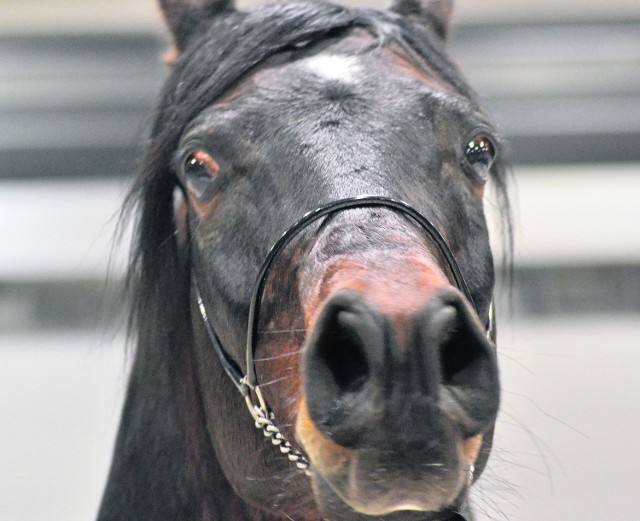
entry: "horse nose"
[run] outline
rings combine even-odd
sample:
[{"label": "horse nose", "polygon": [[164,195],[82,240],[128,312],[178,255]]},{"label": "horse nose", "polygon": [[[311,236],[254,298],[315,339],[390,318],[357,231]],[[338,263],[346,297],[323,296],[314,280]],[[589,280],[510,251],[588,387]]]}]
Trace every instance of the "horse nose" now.
[{"label": "horse nose", "polygon": [[[324,304],[313,327],[303,355],[303,373],[305,393],[310,417],[322,432],[336,443],[349,448],[384,448],[388,445],[417,444],[430,440],[441,431],[442,421],[448,421],[465,438],[481,433],[494,420],[498,410],[499,392],[497,367],[493,350],[477,321],[457,291],[445,289],[439,292],[408,320],[395,321],[381,313],[355,292],[344,290],[337,293]],[[408,324],[406,332],[397,332],[398,323]]]}]

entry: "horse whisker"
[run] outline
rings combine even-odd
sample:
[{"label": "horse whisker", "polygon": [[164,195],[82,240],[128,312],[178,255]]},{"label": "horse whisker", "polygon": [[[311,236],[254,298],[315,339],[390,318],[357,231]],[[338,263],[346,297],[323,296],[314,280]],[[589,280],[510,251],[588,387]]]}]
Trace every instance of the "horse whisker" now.
[{"label": "horse whisker", "polygon": [[294,521],[293,518],[291,518],[288,514],[283,511],[281,511],[281,512],[285,517],[291,521]]},{"label": "horse whisker", "polygon": [[293,329],[275,330],[264,330],[257,332],[260,334],[284,334],[286,333],[307,332],[307,328],[301,328],[297,329]]},{"label": "horse whisker", "polygon": [[262,388],[272,385],[290,378],[290,376],[288,375],[286,375],[279,378],[277,378],[268,382],[262,383],[260,385]]},{"label": "horse whisker", "polygon": [[301,349],[290,352],[282,353],[283,354],[276,355],[269,357],[255,358],[254,361],[257,362],[261,362],[279,359],[291,356],[299,355],[298,354],[303,350]]}]

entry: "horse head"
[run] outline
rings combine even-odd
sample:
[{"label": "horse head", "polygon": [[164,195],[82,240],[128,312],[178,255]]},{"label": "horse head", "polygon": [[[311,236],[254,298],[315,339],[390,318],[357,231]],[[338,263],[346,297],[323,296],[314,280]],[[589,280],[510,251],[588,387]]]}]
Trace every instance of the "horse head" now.
[{"label": "horse head", "polygon": [[189,519],[284,518],[409,521],[451,519],[464,510],[469,488],[481,473],[488,458],[499,402],[493,309],[494,270],[483,206],[486,182],[493,181],[505,206],[504,158],[494,125],[444,51],[452,1],[395,1],[388,11],[349,9],[322,2],[269,5],[241,13],[228,1],[162,0],[161,4],[174,40],[173,64],[153,126],[144,165],[129,198],[139,209],[130,275],[137,349],[110,478],[101,509],[101,518]]}]

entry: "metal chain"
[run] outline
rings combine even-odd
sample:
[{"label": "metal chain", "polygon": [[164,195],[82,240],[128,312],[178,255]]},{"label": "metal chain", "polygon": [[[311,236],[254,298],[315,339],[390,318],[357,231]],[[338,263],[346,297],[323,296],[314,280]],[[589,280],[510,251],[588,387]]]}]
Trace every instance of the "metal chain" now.
[{"label": "metal chain", "polygon": [[[270,439],[273,445],[277,446],[282,454],[284,455],[300,469],[305,475],[310,476],[310,464],[304,455],[294,448],[291,444],[284,436],[274,422],[275,418],[274,414],[270,411],[262,394],[260,386],[256,386],[252,388],[248,388],[244,398],[249,411],[255,422],[255,427],[263,432],[264,436]],[[242,382],[246,382],[246,378]]]},{"label": "metal chain", "polygon": [[256,414],[255,427],[262,430],[265,437],[270,438],[273,445],[278,446],[279,450],[283,454],[301,470],[308,476],[310,476],[310,465],[308,461],[299,451],[292,447],[290,443],[282,434],[278,428],[274,423],[275,418],[272,412],[267,413],[259,407],[256,407]]}]

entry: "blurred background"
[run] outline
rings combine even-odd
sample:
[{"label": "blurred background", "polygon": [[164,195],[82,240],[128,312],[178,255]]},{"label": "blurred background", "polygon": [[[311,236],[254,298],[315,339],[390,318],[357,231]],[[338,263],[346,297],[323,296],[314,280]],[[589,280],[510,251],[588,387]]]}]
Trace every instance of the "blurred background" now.
[{"label": "blurred background", "polygon": [[[450,51],[493,113],[509,143],[514,166],[514,201],[517,220],[513,291],[500,290],[500,361],[504,384],[503,403],[492,461],[473,494],[480,520],[636,520],[640,469],[640,184],[640,5],[637,0],[514,0],[508,1],[458,0]],[[0,0],[0,519],[4,521],[80,521],[94,518],[106,477],[127,375],[120,302],[112,294],[123,272],[127,238],[115,253],[112,247],[119,205],[136,168],[152,107],[166,72],[159,57],[168,47],[154,0]]]}]

